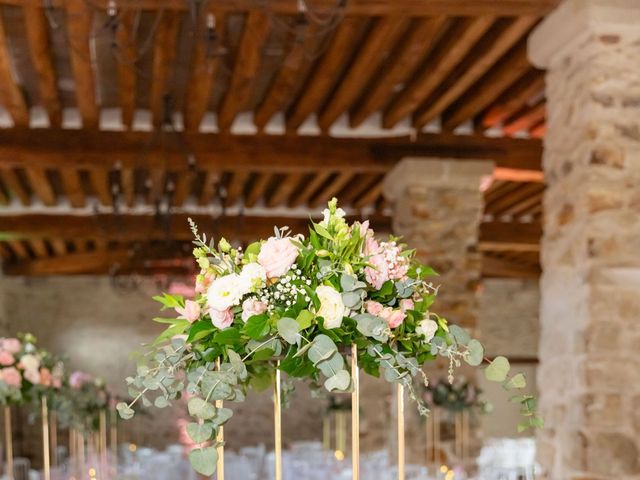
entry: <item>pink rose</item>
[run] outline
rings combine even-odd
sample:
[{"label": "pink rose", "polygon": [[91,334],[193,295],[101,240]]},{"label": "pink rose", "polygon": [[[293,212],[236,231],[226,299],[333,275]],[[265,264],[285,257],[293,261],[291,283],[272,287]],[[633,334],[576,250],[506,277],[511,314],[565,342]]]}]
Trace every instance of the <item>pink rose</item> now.
[{"label": "pink rose", "polygon": [[382,313],[383,307],[381,303],[374,301],[370,300],[365,302],[365,308],[367,312],[368,313],[372,315],[378,316]]},{"label": "pink rose", "polygon": [[253,298],[248,298],[243,302],[242,307],[242,319],[245,323],[251,316],[259,315],[265,312],[267,308],[267,304],[261,301],[257,300]]},{"label": "pink rose", "polygon": [[365,276],[367,281],[375,288],[379,290],[385,282],[389,279],[387,265],[384,256],[380,255],[374,255],[369,258],[368,263],[372,266],[365,267]]},{"label": "pink rose", "polygon": [[195,291],[197,293],[202,293],[206,292],[208,288],[215,279],[215,275],[209,272],[202,274],[198,275],[196,280]]},{"label": "pink rose", "polygon": [[229,309],[222,311],[216,310],[212,308],[209,311],[213,325],[222,330],[228,328],[233,322],[233,312]]},{"label": "pink rose", "polygon": [[388,326],[391,328],[395,328],[402,324],[406,317],[405,313],[399,310],[393,310],[389,313],[385,312],[384,318],[387,322]]},{"label": "pink rose", "polygon": [[414,303],[412,299],[404,299],[400,301],[400,307],[402,311],[402,312],[406,312],[408,310],[413,310],[414,306]]},{"label": "pink rose", "polygon": [[188,320],[191,324],[200,318],[201,310],[200,306],[197,302],[190,300],[186,300],[184,307],[175,307],[176,312],[181,315],[177,318]]},{"label": "pink rose", "polygon": [[22,378],[19,371],[13,367],[9,367],[11,368],[6,368],[0,371],[1,378],[7,385],[15,387],[20,387],[21,385]]},{"label": "pink rose", "polygon": [[258,262],[265,270],[268,278],[277,278],[285,274],[295,262],[299,253],[297,247],[292,243],[290,238],[281,238],[271,237],[262,245],[260,253],[258,256]]},{"label": "pink rose", "polygon": [[15,338],[5,338],[0,341],[0,349],[4,350],[12,354],[16,354],[21,350],[22,346],[21,342]]},{"label": "pink rose", "polygon": [[23,374],[25,379],[29,381],[31,383],[35,385],[40,384],[41,382],[41,376],[39,370],[29,369],[25,370]]},{"label": "pink rose", "polygon": [[40,371],[40,383],[44,386],[48,387],[52,385],[53,379],[51,372],[48,368],[42,368]]},{"label": "pink rose", "polygon": [[5,350],[1,350],[3,351],[0,351],[0,365],[5,366],[10,366],[14,364],[15,363],[15,359],[13,355],[9,352]]}]

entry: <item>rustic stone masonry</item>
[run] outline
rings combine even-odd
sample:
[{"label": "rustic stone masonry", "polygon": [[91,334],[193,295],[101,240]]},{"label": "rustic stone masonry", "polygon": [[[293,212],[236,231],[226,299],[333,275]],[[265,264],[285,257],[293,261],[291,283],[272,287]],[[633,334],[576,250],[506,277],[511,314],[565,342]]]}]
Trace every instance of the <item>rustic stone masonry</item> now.
[{"label": "rustic stone masonry", "polygon": [[640,0],[568,0],[543,22],[530,38],[530,56],[534,64],[547,70],[548,133],[545,142],[544,167],[548,185],[545,197],[545,233],[542,248],[543,263],[540,359],[538,385],[541,392],[541,411],[547,427],[539,433],[539,456],[551,480],[639,479],[640,475],[640,300]]}]

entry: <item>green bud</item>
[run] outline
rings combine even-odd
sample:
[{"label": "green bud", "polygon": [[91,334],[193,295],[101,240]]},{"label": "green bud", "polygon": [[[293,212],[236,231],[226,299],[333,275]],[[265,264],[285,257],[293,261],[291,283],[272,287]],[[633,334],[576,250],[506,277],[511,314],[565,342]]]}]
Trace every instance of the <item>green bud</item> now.
[{"label": "green bud", "polygon": [[317,256],[323,258],[321,257],[326,257],[330,255],[330,252],[326,250],[323,249],[316,252],[316,254]]},{"label": "green bud", "polygon": [[333,197],[328,203],[328,208],[329,210],[332,214],[336,212],[337,207],[337,203],[338,201],[336,197]]},{"label": "green bud", "polygon": [[222,252],[227,253],[231,250],[231,246],[227,240],[223,237],[222,237],[219,242],[218,247]]},{"label": "green bud", "polygon": [[204,257],[200,257],[196,259],[199,266],[201,269],[205,269],[209,268],[210,264],[208,258]]}]

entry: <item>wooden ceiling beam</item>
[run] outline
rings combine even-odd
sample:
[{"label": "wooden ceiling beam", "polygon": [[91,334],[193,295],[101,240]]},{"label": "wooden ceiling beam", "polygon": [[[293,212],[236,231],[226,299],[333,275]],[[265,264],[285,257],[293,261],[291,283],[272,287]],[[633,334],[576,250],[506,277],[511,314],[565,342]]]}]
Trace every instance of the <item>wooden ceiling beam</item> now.
[{"label": "wooden ceiling beam", "polygon": [[452,130],[464,122],[473,118],[494,102],[504,92],[531,68],[527,55],[527,45],[524,38],[490,71],[479,82],[472,91],[468,92],[442,114],[442,124],[445,129]]},{"label": "wooden ceiling beam", "polygon": [[220,42],[225,36],[225,15],[209,7],[201,17],[201,21],[195,33],[196,38],[195,47],[190,68],[190,78],[186,92],[184,110],[184,120],[185,128],[189,131],[198,131],[201,122],[208,108],[215,79],[217,75],[222,57],[215,51],[211,51],[211,45],[206,41],[208,16],[212,15],[215,22],[215,31],[216,37]]},{"label": "wooden ceiling beam", "polygon": [[17,78],[13,69],[11,56],[2,19],[0,15],[0,100],[11,116],[15,126],[24,127],[29,125],[30,116],[27,104],[21,88],[17,85]]},{"label": "wooden ceiling beam", "polygon": [[228,206],[232,206],[240,199],[244,197],[247,182],[249,178],[249,171],[237,171],[232,174],[227,187],[226,190],[225,204]]},{"label": "wooden ceiling beam", "polygon": [[31,196],[20,180],[16,172],[11,167],[4,168],[0,167],[0,180],[5,186],[11,198],[18,198],[22,205],[27,206],[31,204]]},{"label": "wooden ceiling beam", "polygon": [[338,173],[336,177],[331,181],[329,182],[309,200],[309,206],[314,209],[323,205],[333,197],[334,197],[353,179],[354,175],[348,171],[343,173]]},{"label": "wooden ceiling beam", "polygon": [[539,265],[522,264],[505,259],[501,259],[486,255],[484,255],[482,259],[482,276],[488,278],[537,278],[541,275],[541,270]]},{"label": "wooden ceiling beam", "polygon": [[438,45],[421,70],[410,82],[385,111],[383,117],[383,127],[392,128],[405,117],[413,113],[427,98],[431,96],[442,83],[495,22],[496,17],[491,15],[474,18],[465,18],[457,20],[439,41]]},{"label": "wooden ceiling beam", "polygon": [[390,16],[377,19],[364,40],[364,44],[359,50],[348,70],[346,75],[330,98],[328,103],[323,109],[318,118],[318,124],[322,131],[328,131],[331,126],[340,115],[349,110],[370,79],[395,46],[397,41],[403,32],[407,22],[407,16]]},{"label": "wooden ceiling beam", "polygon": [[503,180],[509,170],[521,172],[541,172],[542,145],[539,140],[483,137],[470,135],[436,134],[420,134],[414,139],[407,136],[377,139],[280,136],[270,135],[224,135],[163,132],[163,144],[154,144],[154,134],[149,132],[96,132],[47,129],[34,136],[29,129],[0,130],[0,156],[5,167],[88,168],[150,168],[164,167],[169,171],[184,171],[191,168],[187,160],[188,152],[196,157],[198,167],[204,170],[270,172],[282,173],[348,170],[354,173],[386,173],[404,157],[443,157],[465,159],[485,159],[494,161],[497,167],[504,170]]},{"label": "wooden ceiling beam", "polygon": [[526,131],[545,120],[546,110],[546,101],[541,101],[540,103],[525,109],[508,122],[503,128],[503,132],[509,136],[521,131]]},{"label": "wooden ceiling beam", "polygon": [[478,249],[484,252],[488,251],[499,252],[503,251],[522,252],[540,252],[540,242],[542,235],[542,226],[538,223],[530,223],[500,222],[496,221],[482,223],[480,229]]},{"label": "wooden ceiling beam", "polygon": [[247,17],[238,49],[229,87],[226,93],[218,115],[218,129],[224,132],[230,130],[235,118],[246,106],[259,69],[262,57],[262,51],[269,32],[270,23],[266,13],[258,11],[251,11]]},{"label": "wooden ceiling beam", "polygon": [[174,69],[174,64],[177,51],[177,38],[179,27],[180,16],[174,11],[162,11],[162,15],[155,33],[153,56],[152,76],[150,98],[150,105],[153,123],[156,128],[160,127],[163,123],[167,115],[171,115],[174,112],[167,112],[166,109],[168,105],[167,96],[170,95],[171,82]]},{"label": "wooden ceiling beam", "polygon": [[132,11],[124,11],[120,13],[118,27],[116,33],[117,44],[120,49],[117,53],[118,57],[118,65],[117,69],[119,88],[119,96],[121,108],[121,119],[123,124],[127,129],[131,129],[133,124],[136,102],[136,98],[138,58],[138,51],[135,33],[136,12]]},{"label": "wooden ceiling beam", "polygon": [[258,174],[248,192],[245,200],[244,205],[248,208],[255,206],[259,199],[263,198],[271,180],[273,179],[272,175],[266,173]]},{"label": "wooden ceiling beam", "polygon": [[300,96],[288,111],[286,117],[286,127],[288,131],[296,131],[309,116],[321,107],[331,89],[338,80],[338,76],[355,48],[357,39],[361,31],[362,22],[359,18],[347,17],[340,24],[327,50],[318,62]]},{"label": "wooden ceiling beam", "polygon": [[382,192],[383,185],[383,181],[379,181],[368,188],[368,190],[355,200],[353,206],[358,209],[360,209],[371,205],[381,196]]},{"label": "wooden ceiling beam", "polygon": [[120,192],[123,197],[125,204],[129,207],[133,207],[135,200],[135,173],[133,168],[124,167],[120,169]]},{"label": "wooden ceiling beam", "polygon": [[68,198],[70,203],[73,208],[83,208],[86,203],[85,193],[81,184],[79,173],[76,169],[68,168],[63,168],[59,170],[66,198]]},{"label": "wooden ceiling beam", "polygon": [[483,126],[488,128],[499,124],[503,122],[529,103],[534,98],[541,98],[545,88],[544,72],[532,69],[528,72],[520,79],[503,95],[499,99],[483,116],[482,121]]},{"label": "wooden ceiling beam", "polygon": [[102,205],[109,206],[113,205],[113,194],[111,186],[109,169],[102,167],[95,167],[90,169],[89,174],[93,191]]},{"label": "wooden ceiling beam", "polygon": [[62,122],[62,108],[57,87],[57,78],[54,67],[49,36],[49,25],[43,9],[32,6],[27,6],[23,10],[26,32],[30,54],[38,79],[38,88],[41,102],[48,114],[50,125],[58,128]]},{"label": "wooden ceiling beam", "polygon": [[293,193],[301,184],[305,175],[304,173],[294,173],[290,174],[287,174],[284,179],[276,184],[275,189],[266,201],[267,206],[271,208],[272,207],[278,206],[288,201],[291,197]]},{"label": "wooden ceiling beam", "polygon": [[47,206],[55,206],[57,202],[56,196],[48,177],[45,169],[40,167],[30,167],[25,170],[26,175],[33,191],[40,200]]},{"label": "wooden ceiling beam", "polygon": [[493,67],[500,58],[518,41],[528,32],[537,20],[535,16],[525,16],[506,21],[502,28],[496,30],[494,36],[486,41],[482,41],[474,47],[469,58],[470,65],[465,63],[460,70],[458,75],[453,75],[450,84],[443,88],[443,94],[430,98],[414,116],[413,121],[414,128],[421,128],[433,120],[465,93],[471,89],[474,83]]},{"label": "wooden ceiling beam", "polygon": [[211,201],[216,193],[218,188],[221,176],[219,170],[209,169],[204,172],[204,180],[201,192],[198,200],[198,204],[202,206],[209,205]]},{"label": "wooden ceiling beam", "polygon": [[[399,14],[414,16],[451,15],[456,16],[473,16],[491,14],[506,16],[535,15],[543,16],[556,7],[560,0],[383,0],[349,0],[343,11],[344,15],[373,16]],[[117,4],[120,9],[167,10],[188,11],[191,5],[183,0],[119,0]],[[252,0],[216,0],[216,7],[227,11],[240,12],[265,9],[263,3]],[[289,0],[271,0],[268,7],[275,13],[296,15],[299,10],[297,3]],[[336,14],[336,0],[319,0],[313,2],[314,12],[319,15]],[[42,0],[0,0],[0,4],[15,6],[42,6]],[[106,11],[110,0],[92,0],[91,5]],[[50,4],[55,7],[63,7],[71,0],[51,0]]]},{"label": "wooden ceiling beam", "polygon": [[389,64],[381,71],[379,76],[373,79],[373,84],[354,108],[350,115],[350,126],[354,128],[359,126],[372,114],[383,108],[391,97],[397,87],[405,83],[415,71],[419,64],[429,53],[438,34],[448,19],[444,16],[420,19],[414,21],[406,37],[399,45],[399,51],[390,56],[388,60]]},{"label": "wooden ceiling beam", "polygon": [[83,0],[65,0],[66,16],[66,23],[71,63],[75,85],[76,102],[82,119],[83,129],[97,129],[99,125],[99,112],[95,84],[91,44],[92,38],[93,9]]}]

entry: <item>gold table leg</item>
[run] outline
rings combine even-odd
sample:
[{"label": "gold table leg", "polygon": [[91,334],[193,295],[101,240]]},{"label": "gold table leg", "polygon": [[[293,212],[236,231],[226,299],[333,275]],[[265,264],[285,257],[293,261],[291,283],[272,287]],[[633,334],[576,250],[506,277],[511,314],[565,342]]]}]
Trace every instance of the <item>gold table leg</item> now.
[{"label": "gold table leg", "polygon": [[352,480],[360,480],[360,446],[359,442],[360,426],[360,419],[359,417],[360,403],[359,371],[357,353],[357,346],[352,344],[351,367],[351,372],[353,385],[352,400],[352,471]]},{"label": "gold table leg", "polygon": [[43,472],[44,480],[51,480],[50,461],[50,443],[49,420],[49,415],[47,401],[46,397],[43,396],[41,400],[42,429],[43,445]]},{"label": "gold table leg", "polygon": [[281,372],[279,368],[280,362],[278,361],[275,374],[274,395],[274,423],[275,445],[274,449],[275,461],[275,480],[282,480],[282,426],[281,391]]},{"label": "gold table leg", "polygon": [[[217,453],[218,455],[217,459],[216,478],[218,480],[224,480],[225,476],[224,449],[224,427],[220,426],[217,433],[216,440],[220,445],[217,449]],[[223,400],[216,400],[216,408],[223,408]],[[221,366],[221,361],[219,358],[216,363],[217,363],[217,369],[220,370]]]},{"label": "gold table leg", "polygon": [[4,409],[5,434],[6,456],[6,473],[9,480],[14,480],[13,450],[12,435],[12,425],[11,410],[9,406],[5,406]]},{"label": "gold table leg", "polygon": [[400,384],[397,384],[397,419],[398,461],[398,480],[405,480],[405,431],[404,408],[404,386]]}]

